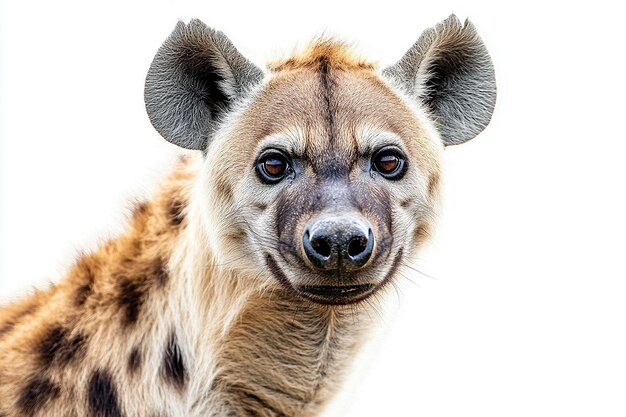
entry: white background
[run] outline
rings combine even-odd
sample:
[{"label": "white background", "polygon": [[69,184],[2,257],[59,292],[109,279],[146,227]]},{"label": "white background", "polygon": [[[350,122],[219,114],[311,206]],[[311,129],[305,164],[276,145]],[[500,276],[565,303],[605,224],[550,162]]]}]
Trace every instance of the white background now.
[{"label": "white background", "polygon": [[398,59],[423,30],[453,13],[472,19],[491,52],[497,73],[498,101],[491,125],[474,141],[446,151],[446,203],[435,240],[416,266],[434,279],[415,273],[400,281],[401,294],[393,299],[391,312],[380,319],[385,326],[331,413],[337,416],[626,416],[626,210],[625,57],[624,3],[620,2],[480,2],[338,2],[218,2],[109,1],[105,2],[15,1],[1,4],[1,202],[0,301],[8,299],[59,278],[78,251],[118,232],[122,220],[128,213],[127,199],[150,191],[178,150],[161,139],[150,125],[143,107],[143,80],[153,55],[178,20],[197,17],[227,33],[241,51],[258,64],[323,31],[357,41],[360,49],[386,65]]}]

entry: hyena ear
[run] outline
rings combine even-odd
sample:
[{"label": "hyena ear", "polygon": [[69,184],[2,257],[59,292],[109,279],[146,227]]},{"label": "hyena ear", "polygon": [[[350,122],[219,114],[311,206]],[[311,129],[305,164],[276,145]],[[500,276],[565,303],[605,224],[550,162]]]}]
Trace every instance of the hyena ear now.
[{"label": "hyena ear", "polygon": [[383,74],[393,80],[412,97],[425,105],[433,117],[445,145],[460,144],[473,138],[487,126],[492,115],[496,99],[496,87],[494,69],[488,51],[471,23],[467,19],[463,25],[456,16],[451,15],[448,19],[425,31],[416,42],[397,63],[383,70]]},{"label": "hyena ear", "polygon": [[180,21],[158,51],[151,65],[146,78],[144,98],[148,116],[155,129],[168,141],[186,149],[206,149],[221,117],[236,100],[244,96],[249,89],[263,79],[263,72],[238,52],[231,42],[224,34],[209,27],[199,20],[193,19],[188,25]]}]

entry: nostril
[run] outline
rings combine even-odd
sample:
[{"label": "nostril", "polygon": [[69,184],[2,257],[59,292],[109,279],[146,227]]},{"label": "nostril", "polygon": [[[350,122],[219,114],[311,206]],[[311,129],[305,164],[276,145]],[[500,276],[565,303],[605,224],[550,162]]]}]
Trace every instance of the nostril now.
[{"label": "nostril", "polygon": [[372,229],[370,228],[367,236],[361,235],[353,236],[348,243],[345,253],[350,262],[346,263],[347,267],[353,270],[363,267],[368,261],[373,253],[374,237]]},{"label": "nostril", "polygon": [[311,240],[311,245],[317,254],[327,259],[331,254],[331,246],[327,239],[323,237],[319,237]]},{"label": "nostril", "polygon": [[367,246],[367,239],[363,237],[354,237],[349,243],[347,251],[349,256],[353,258],[361,254],[366,250]]},{"label": "nostril", "polygon": [[324,271],[335,271],[340,275],[353,272],[365,266],[373,254],[374,242],[374,237],[372,229],[367,222],[348,216],[328,216],[330,217],[314,220],[305,228],[303,236],[302,247],[305,257],[316,269]]}]

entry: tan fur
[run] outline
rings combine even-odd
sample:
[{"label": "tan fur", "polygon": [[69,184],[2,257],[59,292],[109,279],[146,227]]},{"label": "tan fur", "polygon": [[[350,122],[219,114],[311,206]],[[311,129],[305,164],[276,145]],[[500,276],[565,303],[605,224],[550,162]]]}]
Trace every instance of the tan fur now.
[{"label": "tan fur", "polygon": [[322,60],[334,68],[340,68],[344,70],[375,69],[375,64],[369,62],[364,58],[360,56],[345,43],[336,40],[320,38],[310,43],[301,51],[297,51],[288,58],[269,63],[268,68],[275,72],[307,68],[316,70]]},{"label": "tan fur", "polygon": [[[259,145],[274,140],[290,143],[295,152],[323,153],[330,147],[339,155],[370,151],[382,140],[398,140],[412,159],[407,185],[390,184],[390,202],[394,211],[394,253],[405,248],[405,258],[413,254],[431,232],[439,201],[441,145],[430,123],[398,92],[384,82],[374,66],[354,57],[345,46],[327,41],[313,45],[306,53],[271,65],[272,73],[254,96],[229,116],[204,158],[192,157],[182,160],[151,201],[138,204],[124,234],[79,259],[57,286],[0,309],[0,416],[89,416],[95,410],[89,389],[103,388],[99,398],[113,401],[102,417],[197,416],[316,416],[338,386],[368,327],[375,300],[349,306],[329,306],[307,301],[280,285],[265,267],[263,255],[275,225],[276,191],[258,188],[251,166]],[[323,61],[333,85],[334,137],[325,130],[326,104],[321,97],[318,73]],[[169,359],[183,368],[170,372],[163,366],[173,334],[176,349]],[[390,258],[374,268],[375,274],[394,274]],[[299,272],[282,265],[289,274]],[[111,397],[106,381],[116,393]]]}]

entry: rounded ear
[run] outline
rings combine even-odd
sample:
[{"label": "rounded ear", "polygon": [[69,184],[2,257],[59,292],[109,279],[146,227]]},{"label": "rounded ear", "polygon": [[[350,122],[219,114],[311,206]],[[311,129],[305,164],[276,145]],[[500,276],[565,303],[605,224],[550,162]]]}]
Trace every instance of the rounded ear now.
[{"label": "rounded ear", "polygon": [[251,87],[261,82],[264,73],[238,52],[231,42],[223,33],[208,27],[200,20],[194,19],[188,24],[180,22],[159,49],[151,65],[146,78],[144,97],[147,112],[153,126],[167,141],[188,149],[206,149],[220,118],[236,100],[244,96]]},{"label": "rounded ear", "polygon": [[417,100],[429,110],[439,131],[445,145],[460,144],[473,138],[485,128],[491,119],[496,99],[496,88],[494,68],[487,50],[472,24],[467,19],[463,25],[456,16],[451,15],[448,19],[425,31],[416,42],[397,63],[383,70],[383,75],[389,77],[412,97]]}]

